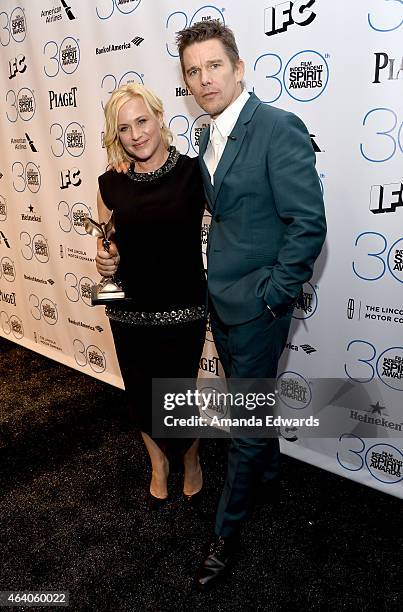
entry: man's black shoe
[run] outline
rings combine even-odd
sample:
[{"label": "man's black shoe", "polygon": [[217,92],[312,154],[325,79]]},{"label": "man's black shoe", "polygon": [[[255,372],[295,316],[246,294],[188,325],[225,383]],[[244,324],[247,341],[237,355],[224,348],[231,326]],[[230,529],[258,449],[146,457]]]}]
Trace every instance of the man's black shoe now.
[{"label": "man's black shoe", "polygon": [[228,538],[224,538],[220,536],[216,536],[216,538],[210,543],[209,552],[200,567],[196,575],[196,588],[200,591],[206,591],[215,585],[218,581],[224,577],[238,547],[239,541],[239,536],[232,536]]}]

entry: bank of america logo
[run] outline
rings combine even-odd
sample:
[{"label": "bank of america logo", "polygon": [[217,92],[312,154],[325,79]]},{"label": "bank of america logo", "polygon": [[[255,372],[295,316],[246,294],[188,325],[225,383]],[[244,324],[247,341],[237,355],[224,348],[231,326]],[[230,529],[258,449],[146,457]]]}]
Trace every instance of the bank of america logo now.
[{"label": "bank of america logo", "polygon": [[139,46],[144,40],[144,38],[138,36],[131,40],[131,42],[134,44],[132,45]]},{"label": "bank of america logo", "polygon": [[302,344],[304,345],[300,345],[303,350],[309,355],[314,352],[316,352],[316,349],[310,345],[308,344]]}]

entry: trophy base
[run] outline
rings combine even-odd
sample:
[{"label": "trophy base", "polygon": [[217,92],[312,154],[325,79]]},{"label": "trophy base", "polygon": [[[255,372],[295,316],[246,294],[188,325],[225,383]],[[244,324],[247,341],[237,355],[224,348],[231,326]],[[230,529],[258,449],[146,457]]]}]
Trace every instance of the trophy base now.
[{"label": "trophy base", "polygon": [[109,305],[115,301],[120,303],[125,299],[125,295],[124,291],[104,291],[100,290],[98,285],[92,286],[91,297],[91,306],[102,305]]}]

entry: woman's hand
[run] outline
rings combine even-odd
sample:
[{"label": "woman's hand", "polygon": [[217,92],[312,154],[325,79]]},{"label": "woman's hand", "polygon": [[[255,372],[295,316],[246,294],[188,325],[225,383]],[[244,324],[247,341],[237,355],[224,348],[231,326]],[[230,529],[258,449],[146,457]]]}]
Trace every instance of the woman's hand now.
[{"label": "woman's hand", "polygon": [[110,245],[109,252],[105,251],[102,245],[102,238],[97,238],[97,252],[95,260],[96,264],[97,270],[103,277],[112,277],[116,273],[120,260],[120,256],[117,250],[115,243],[111,242]]}]

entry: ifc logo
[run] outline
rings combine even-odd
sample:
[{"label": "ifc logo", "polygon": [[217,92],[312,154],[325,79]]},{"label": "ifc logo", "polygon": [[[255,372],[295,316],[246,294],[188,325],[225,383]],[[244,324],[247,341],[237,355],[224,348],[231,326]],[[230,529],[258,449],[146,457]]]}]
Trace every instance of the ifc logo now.
[{"label": "ifc logo", "polygon": [[296,0],[292,2],[290,1],[283,2],[269,7],[265,10],[265,26],[264,30],[266,35],[270,36],[287,30],[289,25],[296,24],[302,26],[310,25],[317,15],[312,11],[308,9],[314,5],[315,0]]}]

